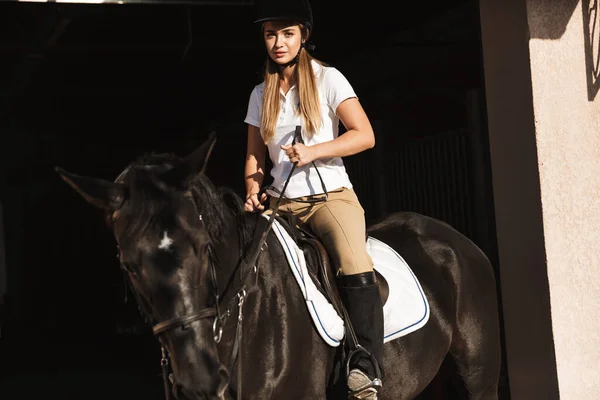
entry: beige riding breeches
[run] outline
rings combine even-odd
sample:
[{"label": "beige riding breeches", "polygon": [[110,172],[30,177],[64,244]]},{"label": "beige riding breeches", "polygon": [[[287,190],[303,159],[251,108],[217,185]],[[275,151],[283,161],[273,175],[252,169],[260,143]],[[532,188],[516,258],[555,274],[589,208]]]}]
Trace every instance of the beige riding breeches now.
[{"label": "beige riding breeches", "polygon": [[[328,200],[314,203],[297,202],[292,199],[282,199],[279,208],[279,213],[285,212],[293,214],[304,224],[308,225],[311,231],[320,238],[331,258],[336,272],[348,275],[373,271],[373,262],[366,250],[366,227],[364,211],[354,191],[347,188],[342,188],[328,193]],[[300,197],[296,200],[304,201],[324,196],[322,195]],[[278,199],[271,196],[269,208],[273,209]]]}]

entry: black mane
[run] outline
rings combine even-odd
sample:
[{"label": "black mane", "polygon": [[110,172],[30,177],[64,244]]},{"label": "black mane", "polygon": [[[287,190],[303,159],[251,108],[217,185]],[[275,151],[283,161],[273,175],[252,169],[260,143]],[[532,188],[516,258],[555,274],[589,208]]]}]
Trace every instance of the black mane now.
[{"label": "black mane", "polygon": [[[175,223],[171,218],[177,214],[177,204],[173,204],[170,193],[179,189],[170,185],[164,181],[162,174],[180,164],[184,160],[175,154],[165,153],[144,155],[140,157],[124,169],[114,182],[124,183],[127,189],[125,208],[135,212],[129,213],[135,218],[128,218],[127,224],[124,228],[127,235],[134,235],[146,232],[157,227]],[[213,244],[217,243],[225,239],[224,234],[228,213],[232,213],[237,218],[238,228],[244,243],[248,243],[250,226],[244,212],[242,199],[231,189],[224,187],[216,187],[205,174],[200,173],[189,182],[188,187],[201,214],[208,234]]]}]

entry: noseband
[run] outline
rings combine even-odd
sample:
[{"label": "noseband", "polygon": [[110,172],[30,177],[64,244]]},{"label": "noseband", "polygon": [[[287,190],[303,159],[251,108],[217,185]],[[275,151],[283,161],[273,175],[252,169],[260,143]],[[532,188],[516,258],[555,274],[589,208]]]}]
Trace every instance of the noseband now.
[{"label": "noseband", "polygon": [[216,307],[209,307],[199,312],[182,317],[176,317],[172,319],[162,322],[155,324],[152,329],[154,334],[157,336],[162,333],[181,326],[185,326],[195,321],[206,318],[213,317],[217,316]]}]

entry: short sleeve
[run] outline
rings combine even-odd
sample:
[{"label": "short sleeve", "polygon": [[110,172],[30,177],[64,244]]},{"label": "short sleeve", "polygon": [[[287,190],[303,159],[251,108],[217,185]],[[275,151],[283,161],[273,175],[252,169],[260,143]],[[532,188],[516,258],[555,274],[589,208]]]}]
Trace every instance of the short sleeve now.
[{"label": "short sleeve", "polygon": [[323,79],[324,92],[329,106],[333,112],[337,114],[337,108],[344,100],[357,96],[353,88],[345,76],[338,70],[336,68],[330,67],[325,71]]},{"label": "short sleeve", "polygon": [[246,117],[244,121],[246,123],[260,128],[260,116],[262,105],[261,96],[262,92],[257,85],[253,90],[251,94],[249,99]]}]

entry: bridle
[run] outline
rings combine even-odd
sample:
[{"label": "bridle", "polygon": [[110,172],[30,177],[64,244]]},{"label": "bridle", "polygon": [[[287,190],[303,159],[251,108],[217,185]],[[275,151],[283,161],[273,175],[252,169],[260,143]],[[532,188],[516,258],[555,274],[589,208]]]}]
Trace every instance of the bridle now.
[{"label": "bridle", "polygon": [[[234,341],[234,347],[230,361],[230,372],[237,359],[241,359],[240,344],[242,333],[242,309],[246,296],[246,287],[245,282],[250,274],[247,274],[242,287],[227,305],[225,313],[220,313],[220,297],[217,282],[215,264],[209,260],[209,265],[214,296],[214,306],[205,308],[200,311],[155,323],[149,312],[145,309],[141,300],[134,288],[131,278],[132,271],[124,263],[120,263],[126,281],[134,296],[139,311],[146,323],[152,323],[152,330],[161,345],[161,367],[166,400],[172,399],[169,383],[169,359],[167,349],[160,339],[161,335],[176,328],[187,326],[193,322],[208,318],[214,318],[212,326],[214,343],[218,343],[222,340],[223,327],[227,318],[231,315],[233,306],[238,306],[238,316],[236,334]],[[241,361],[238,367],[238,399],[241,399]],[[202,222],[202,216],[193,198],[190,197],[198,214],[198,218]],[[116,257],[120,259],[120,250]],[[256,259],[261,252],[256,252]],[[237,299],[237,304],[233,301]]]},{"label": "bridle", "polygon": [[[258,259],[263,250],[267,247],[266,240],[278,211],[281,202],[284,196],[280,195],[272,210],[271,214],[258,242],[248,257],[242,254],[238,262],[240,273],[241,287],[226,305],[225,311],[221,312],[220,298],[217,280],[216,268],[209,251],[209,264],[214,296],[214,306],[205,308],[197,312],[153,323],[152,330],[154,334],[158,339],[161,345],[161,366],[166,400],[172,400],[171,391],[169,387],[169,360],[167,350],[160,339],[161,335],[175,328],[187,326],[193,322],[208,318],[214,318],[212,326],[214,343],[219,343],[222,338],[223,328],[227,319],[231,316],[234,306],[238,308],[236,333],[234,338],[232,351],[230,357],[228,371],[232,371],[237,361],[237,399],[242,400],[242,364],[241,360],[242,354],[240,344],[242,340],[242,325],[243,319],[242,308],[247,296],[246,290],[248,285],[250,276],[258,273]],[[139,312],[147,323],[153,320],[149,312],[144,309],[141,301],[131,282],[132,271],[121,261],[121,268],[125,276],[125,280],[129,286],[136,300]],[[298,163],[294,162],[281,192],[284,193]],[[202,215],[192,194],[190,198],[198,215],[199,220],[203,221]],[[293,143],[302,141],[300,126],[297,126]],[[323,181],[319,173],[324,192],[324,199],[318,201],[325,201],[328,195]],[[116,257],[120,259],[120,249]]]},{"label": "bridle", "polygon": [[[262,250],[266,248],[266,240],[280,203],[281,199],[276,204],[258,243],[249,257],[240,257],[241,287],[226,305],[225,311],[221,312],[221,301],[217,284],[216,268],[214,262],[209,262],[214,298],[214,306],[205,308],[197,312],[172,318],[165,321],[152,323],[152,331],[161,344],[161,366],[166,400],[172,399],[169,383],[169,360],[167,350],[160,339],[161,335],[173,329],[186,326],[196,321],[208,318],[214,318],[212,327],[214,343],[219,343],[222,338],[223,328],[228,317],[232,315],[233,308],[237,306],[238,310],[236,331],[229,363],[229,372],[238,363],[237,395],[238,399],[242,399],[242,369],[240,345],[242,338],[243,305],[247,295],[246,291],[250,276],[258,273],[258,266],[256,262]],[[121,261],[121,268],[125,276],[125,280],[133,293],[140,313],[147,323],[154,321],[149,312],[143,308],[143,304],[133,286],[131,279],[132,271]],[[198,218],[202,222],[202,216],[192,196],[190,197],[198,214]],[[116,255],[120,260],[120,254]],[[243,270],[247,270],[244,276]]]}]

